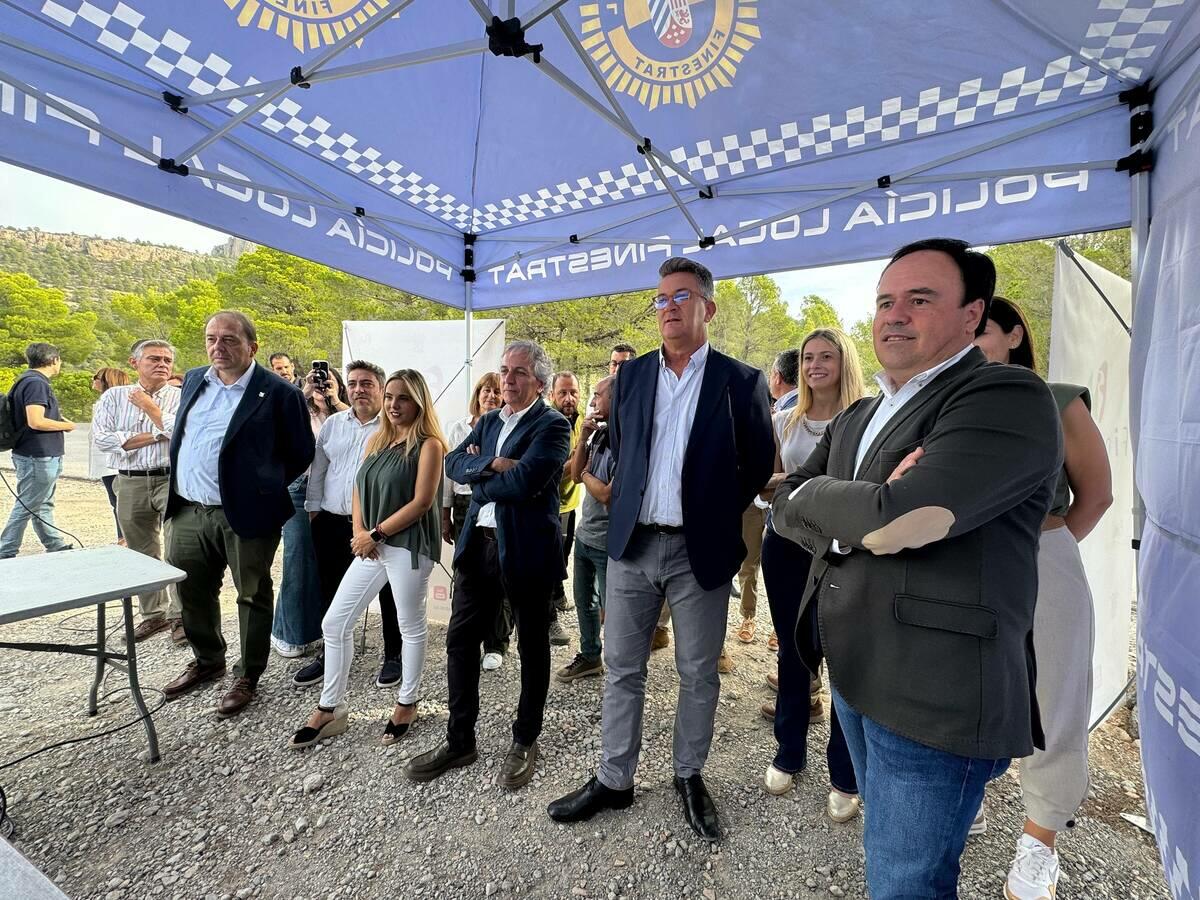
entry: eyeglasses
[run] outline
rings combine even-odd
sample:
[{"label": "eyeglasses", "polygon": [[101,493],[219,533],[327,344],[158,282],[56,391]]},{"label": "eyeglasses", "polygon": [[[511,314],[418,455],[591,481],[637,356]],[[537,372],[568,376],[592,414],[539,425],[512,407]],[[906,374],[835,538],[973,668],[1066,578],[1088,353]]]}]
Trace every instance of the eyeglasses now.
[{"label": "eyeglasses", "polygon": [[698,296],[704,299],[704,295],[685,289],[676,292],[672,295],[661,294],[654,296],[654,305],[657,310],[665,309],[672,301],[676,306],[680,306],[692,299],[693,295]]}]

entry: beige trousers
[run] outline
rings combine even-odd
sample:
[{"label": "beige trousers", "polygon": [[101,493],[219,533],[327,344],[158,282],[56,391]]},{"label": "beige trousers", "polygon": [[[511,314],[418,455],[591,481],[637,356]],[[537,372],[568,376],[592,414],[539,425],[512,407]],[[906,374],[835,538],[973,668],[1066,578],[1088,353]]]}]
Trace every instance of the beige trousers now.
[{"label": "beige trousers", "polygon": [[[163,559],[163,516],[166,507],[169,485],[169,476],[136,476],[118,475],[113,483],[117,501],[117,517],[129,548],[157,559]],[[179,618],[181,614],[177,590],[173,584],[167,589],[139,595],[139,607],[143,621],[161,618]]]}]

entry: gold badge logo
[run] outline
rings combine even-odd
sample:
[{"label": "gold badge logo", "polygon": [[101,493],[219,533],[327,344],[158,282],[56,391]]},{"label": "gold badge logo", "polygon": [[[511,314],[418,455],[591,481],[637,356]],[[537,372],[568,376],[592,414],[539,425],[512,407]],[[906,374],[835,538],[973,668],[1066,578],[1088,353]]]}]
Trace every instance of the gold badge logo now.
[{"label": "gold badge logo", "polygon": [[263,31],[272,31],[281,38],[290,39],[297,50],[301,51],[335,43],[380,13],[386,5],[385,0],[223,0],[229,8],[236,11],[238,24],[243,27],[255,26]]},{"label": "gold badge logo", "polygon": [[709,93],[732,85],[740,62],[761,36],[757,23],[759,0],[623,0],[619,2],[581,3],[581,41],[614,91],[627,93],[652,110],[662,104],[686,104],[692,108]]}]

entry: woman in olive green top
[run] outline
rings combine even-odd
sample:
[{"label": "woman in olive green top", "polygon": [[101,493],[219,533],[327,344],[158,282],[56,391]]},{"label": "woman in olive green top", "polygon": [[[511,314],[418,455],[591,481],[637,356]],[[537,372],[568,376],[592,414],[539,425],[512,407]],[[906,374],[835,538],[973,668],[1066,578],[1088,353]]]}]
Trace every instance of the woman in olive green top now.
[{"label": "woman in olive green top", "polygon": [[419,372],[407,368],[393,373],[385,383],[382,423],[370,440],[354,483],[352,549],[355,557],[343,578],[322,623],[325,645],[324,688],[317,708],[289,743],[297,749],[346,731],[349,716],[344,701],[353,654],[352,639],[354,625],[385,583],[391,583],[402,639],[402,677],[397,704],[385,728],[382,743],[391,744],[406,733],[415,719],[427,641],[426,596],[429,575],[440,551],[441,532],[439,510],[446,445],[427,384]]},{"label": "woman in olive green top", "polygon": [[[1027,818],[1005,886],[1005,896],[1014,900],[1055,896],[1060,863],[1054,847],[1056,834],[1070,824],[1088,791],[1088,735],[1092,687],[1091,675],[1094,634],[1092,598],[1077,544],[1093,529],[1112,502],[1110,469],[1104,440],[1090,414],[1090,394],[1084,386],[1049,383],[1062,419],[1064,466],[1049,513],[1043,525],[1038,555],[1038,594],[1034,618],[1033,641],[1037,668],[1036,691],[1046,747],[1020,762],[1021,786]],[[1019,307],[1002,297],[992,299],[985,331],[976,341],[990,361],[1036,369],[1031,332]],[[971,831],[981,831],[986,821],[981,810]]]}]

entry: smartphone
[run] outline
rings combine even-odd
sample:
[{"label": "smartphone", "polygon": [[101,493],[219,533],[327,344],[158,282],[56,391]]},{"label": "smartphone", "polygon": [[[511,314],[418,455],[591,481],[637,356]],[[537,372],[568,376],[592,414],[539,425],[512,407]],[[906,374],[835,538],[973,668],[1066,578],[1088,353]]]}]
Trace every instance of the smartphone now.
[{"label": "smartphone", "polygon": [[312,364],[312,369],[315,374],[315,380],[320,385],[323,391],[330,383],[329,364],[327,360],[314,360]]}]

